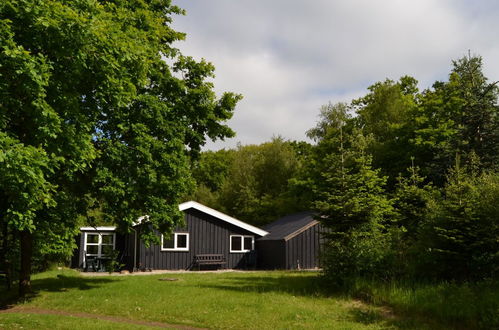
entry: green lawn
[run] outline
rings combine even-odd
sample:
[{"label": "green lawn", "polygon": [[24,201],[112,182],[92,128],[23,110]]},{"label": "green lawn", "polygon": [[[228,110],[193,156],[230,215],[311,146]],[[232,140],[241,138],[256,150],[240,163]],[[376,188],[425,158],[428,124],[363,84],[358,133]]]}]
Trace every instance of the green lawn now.
[{"label": "green lawn", "polygon": [[149,327],[119,323],[108,321],[88,319],[68,316],[52,315],[41,315],[25,313],[13,313],[11,314],[0,314],[0,329],[52,329],[56,330],[63,329],[88,329],[111,330],[149,329]]},{"label": "green lawn", "polygon": [[[194,273],[139,276],[128,276],[82,277],[71,269],[44,273],[33,276],[33,286],[37,294],[30,300],[20,304],[24,308],[36,308],[114,316],[135,320],[160,322],[197,327],[240,329],[427,329],[426,323],[396,315],[386,308],[370,306],[350,298],[338,296],[328,296],[321,293],[318,273],[302,272]],[[20,314],[0,314],[0,328],[37,328],[70,329],[113,328],[113,322],[47,315]],[[176,281],[159,281],[165,277],[179,279]],[[0,292],[5,299],[9,295]],[[126,329],[128,325],[120,324]]]}]

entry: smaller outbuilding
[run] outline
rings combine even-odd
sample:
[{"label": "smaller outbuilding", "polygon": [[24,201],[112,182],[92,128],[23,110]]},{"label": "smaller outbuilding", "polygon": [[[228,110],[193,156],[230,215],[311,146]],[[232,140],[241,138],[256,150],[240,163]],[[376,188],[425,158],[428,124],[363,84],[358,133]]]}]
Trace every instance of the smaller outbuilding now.
[{"label": "smaller outbuilding", "polygon": [[288,215],[275,221],[264,227],[265,231],[270,233],[265,236],[257,239],[258,263],[260,269],[314,269],[320,267],[319,260],[320,251],[324,241],[322,234],[322,227],[319,221],[316,220],[313,213],[309,211]]}]

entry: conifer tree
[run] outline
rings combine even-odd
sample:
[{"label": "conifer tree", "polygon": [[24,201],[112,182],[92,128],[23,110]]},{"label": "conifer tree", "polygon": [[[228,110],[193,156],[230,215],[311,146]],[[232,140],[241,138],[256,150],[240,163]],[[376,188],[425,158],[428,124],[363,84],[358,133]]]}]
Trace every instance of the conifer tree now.
[{"label": "conifer tree", "polygon": [[429,254],[428,261],[424,270],[431,277],[462,280],[481,279],[497,275],[499,264],[499,176],[495,173],[479,173],[471,166],[463,167],[457,162],[448,175],[448,181],[443,190],[443,197],[432,202],[428,226],[424,232],[423,241],[426,241],[426,249]]},{"label": "conifer tree", "polygon": [[387,231],[389,223],[393,215],[392,203],[384,193],[386,178],[379,175],[379,170],[372,169],[372,157],[365,151],[370,140],[357,128],[349,128],[350,119],[346,107],[336,106],[329,109],[331,113],[326,117],[329,123],[319,123],[326,128],[316,149],[315,162],[317,169],[315,176],[315,183],[316,201],[314,205],[317,212],[318,218],[326,229],[327,246],[324,256],[324,267],[326,274],[337,284],[343,284],[353,275],[367,274],[383,276],[383,264],[388,260],[386,255],[388,240]]}]

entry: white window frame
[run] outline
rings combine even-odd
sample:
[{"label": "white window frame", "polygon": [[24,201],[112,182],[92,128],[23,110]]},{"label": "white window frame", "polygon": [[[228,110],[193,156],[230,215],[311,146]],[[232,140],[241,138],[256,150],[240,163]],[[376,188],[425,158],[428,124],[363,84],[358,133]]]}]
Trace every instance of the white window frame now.
[{"label": "white window frame", "polygon": [[[113,238],[113,250],[115,250],[116,240],[116,234],[111,232],[107,233],[97,232],[85,232],[84,237],[84,268],[86,264],[87,257],[94,257],[101,258],[106,256],[102,253],[102,246],[109,246],[112,244],[103,244],[102,236],[112,236]],[[96,243],[88,243],[88,235],[98,235],[98,242]],[[97,254],[93,254],[89,253],[88,252],[87,246],[98,246],[98,249]]]},{"label": "white window frame", "polygon": [[[164,237],[165,236],[161,235],[161,251],[189,251],[190,239],[190,234],[185,232],[179,232],[177,233],[173,233],[174,237],[174,248],[165,248],[163,247]],[[178,235],[186,235],[186,247],[184,248],[182,247],[180,248],[176,245],[178,245]]]},{"label": "white window frame", "polygon": [[[254,236],[252,235],[230,235],[229,241],[230,249],[230,253],[246,253],[251,251],[254,250],[255,240]],[[233,250],[232,245],[232,238],[235,237],[240,237],[241,239],[241,250]],[[251,238],[251,248],[250,250],[244,249],[244,239],[246,238]]]}]

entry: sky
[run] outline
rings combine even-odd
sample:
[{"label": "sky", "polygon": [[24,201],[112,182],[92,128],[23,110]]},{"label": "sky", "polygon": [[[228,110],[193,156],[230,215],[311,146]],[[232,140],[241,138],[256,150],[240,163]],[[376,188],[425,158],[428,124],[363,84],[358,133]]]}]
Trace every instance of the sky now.
[{"label": "sky", "polygon": [[187,11],[187,15],[174,17],[173,28],[186,34],[186,40],[175,44],[183,54],[199,59],[203,58],[215,65],[215,90],[219,96],[226,91],[242,94],[244,98],[239,102],[232,119],[226,123],[237,133],[235,138],[206,143],[205,150],[215,150],[234,147],[238,144],[259,144],[277,136],[292,140],[307,140],[305,133],[316,124],[321,106],[328,103],[347,102],[366,94],[367,88],[375,82],[388,79],[396,80],[406,74],[418,79],[420,89],[429,88],[436,80],[446,80],[452,66],[452,61],[468,54],[483,56],[485,74],[492,81],[499,80],[499,40],[496,35],[499,30],[499,2],[491,0],[331,0],[176,0],[172,2]]}]

